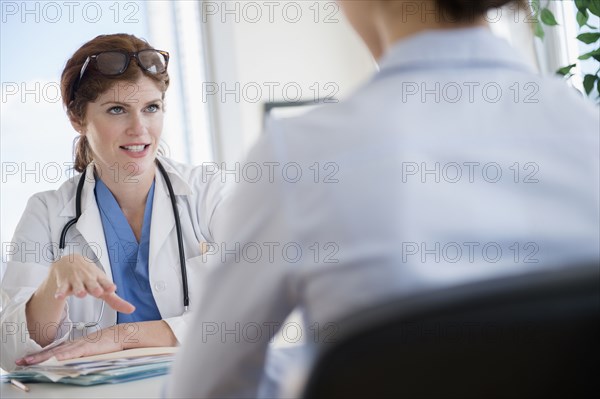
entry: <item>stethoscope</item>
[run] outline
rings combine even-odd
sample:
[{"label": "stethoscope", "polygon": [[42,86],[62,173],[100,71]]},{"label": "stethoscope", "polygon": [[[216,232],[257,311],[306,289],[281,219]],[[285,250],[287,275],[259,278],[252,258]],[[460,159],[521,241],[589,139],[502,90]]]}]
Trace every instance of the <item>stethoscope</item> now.
[{"label": "stethoscope", "polygon": [[[188,312],[189,306],[188,284],[185,258],[180,220],[175,196],[170,179],[161,163],[156,158],[155,162],[166,183],[172,205],[176,228],[180,264],[183,288],[183,297],[184,313]],[[84,170],[81,175],[76,192],[76,217],[65,224],[60,236],[59,249],[61,258],[65,247],[66,235],[70,227],[76,224],[81,215],[81,196],[86,176],[86,170]],[[103,316],[105,305],[105,301],[101,301],[102,303],[99,317],[97,321],[93,322],[79,322],[73,323],[74,327],[79,330],[98,326]]]}]

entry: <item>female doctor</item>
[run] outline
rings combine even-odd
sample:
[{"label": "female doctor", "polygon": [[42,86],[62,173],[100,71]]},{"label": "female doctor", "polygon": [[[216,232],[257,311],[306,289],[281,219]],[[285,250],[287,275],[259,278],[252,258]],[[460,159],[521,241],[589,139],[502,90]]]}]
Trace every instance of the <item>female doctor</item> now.
[{"label": "female doctor", "polygon": [[215,212],[224,192],[221,179],[202,168],[179,164],[161,156],[159,146],[163,125],[165,93],[169,84],[168,65],[169,53],[152,48],[146,41],[127,34],[100,35],[81,47],[67,63],[61,78],[62,98],[72,125],[80,135],[76,150],[75,169],[82,173],[66,182],[57,190],[39,193],[31,198],[16,230],[12,245],[12,252],[2,284],[3,307],[1,317],[3,332],[1,367],[10,371],[17,365],[35,364],[55,355],[58,360],[110,352],[136,347],[173,346],[182,339],[186,326],[185,312],[190,302],[197,298],[198,287],[190,286],[188,293],[186,280],[201,272],[202,244],[213,240],[212,230],[217,217]]}]

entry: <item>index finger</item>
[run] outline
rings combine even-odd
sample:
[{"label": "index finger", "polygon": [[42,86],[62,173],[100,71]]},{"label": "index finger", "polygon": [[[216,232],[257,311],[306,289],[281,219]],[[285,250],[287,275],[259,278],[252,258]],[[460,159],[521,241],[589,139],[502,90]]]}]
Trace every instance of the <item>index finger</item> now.
[{"label": "index finger", "polygon": [[98,282],[102,287],[106,293],[112,293],[116,291],[116,285],[112,282],[106,278],[100,278],[99,277]]},{"label": "index finger", "polygon": [[110,307],[118,312],[122,313],[129,314],[135,311],[135,306],[121,298],[115,293],[104,294],[101,298],[110,306]]}]

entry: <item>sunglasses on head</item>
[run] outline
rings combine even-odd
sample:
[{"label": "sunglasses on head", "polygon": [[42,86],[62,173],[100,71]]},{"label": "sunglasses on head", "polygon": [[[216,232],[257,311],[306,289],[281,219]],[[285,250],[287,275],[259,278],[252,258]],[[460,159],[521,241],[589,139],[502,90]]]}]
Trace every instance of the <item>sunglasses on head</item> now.
[{"label": "sunglasses on head", "polygon": [[90,62],[94,62],[97,71],[106,76],[117,76],[123,74],[127,69],[130,63],[131,58],[135,58],[139,67],[149,73],[154,74],[160,74],[166,72],[169,59],[169,53],[165,51],[150,49],[147,49],[136,52],[117,51],[107,51],[92,55],[87,58],[81,69],[78,79],[72,87],[69,103],[73,101],[77,90],[78,89],[82,78]]}]

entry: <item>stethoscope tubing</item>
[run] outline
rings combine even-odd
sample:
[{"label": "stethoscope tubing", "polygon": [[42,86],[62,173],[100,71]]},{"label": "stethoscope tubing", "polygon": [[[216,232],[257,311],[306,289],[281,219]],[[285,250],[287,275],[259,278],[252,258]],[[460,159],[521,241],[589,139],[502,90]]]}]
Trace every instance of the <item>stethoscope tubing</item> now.
[{"label": "stethoscope tubing", "polygon": [[[176,198],[170,179],[166,171],[157,158],[155,162],[166,183],[172,206],[174,217],[178,244],[179,258],[181,271],[183,291],[183,297],[184,313],[189,310],[189,294],[185,254],[183,242],[181,223],[178,210]],[[61,258],[65,247],[67,233],[72,225],[76,224],[81,215],[81,197],[86,177],[86,169],[81,173],[76,192],[76,216],[65,224],[61,232],[59,244],[59,249]],[[85,323],[83,327],[88,327],[98,325],[103,315],[105,304],[103,300],[99,320],[94,323]],[[78,328],[81,323],[76,323]]]}]

